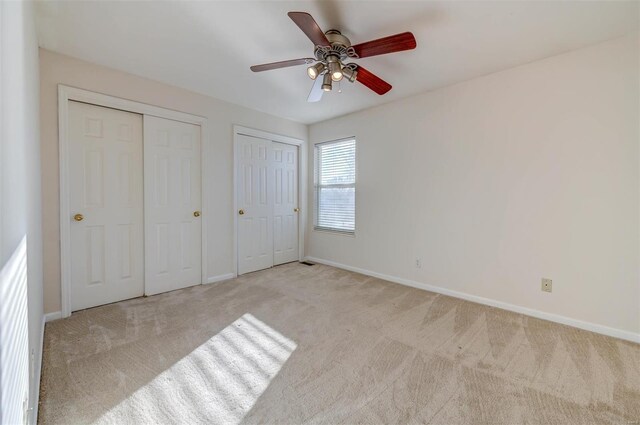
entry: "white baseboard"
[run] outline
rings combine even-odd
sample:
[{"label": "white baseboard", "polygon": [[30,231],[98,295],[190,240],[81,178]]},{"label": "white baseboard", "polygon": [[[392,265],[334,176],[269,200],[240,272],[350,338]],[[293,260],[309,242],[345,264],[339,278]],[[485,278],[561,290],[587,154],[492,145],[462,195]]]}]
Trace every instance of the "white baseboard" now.
[{"label": "white baseboard", "polygon": [[42,319],[40,339],[39,355],[37,359],[37,373],[34,374],[34,381],[31,385],[35,385],[38,390],[36,393],[36,398],[32,408],[32,413],[30,419],[30,424],[34,425],[38,423],[39,401],[40,386],[42,366],[43,356],[44,338],[45,324],[52,321],[57,320],[62,318],[62,312],[60,311],[44,314],[43,313]]},{"label": "white baseboard", "polygon": [[32,425],[36,425],[38,421],[39,403],[40,383],[41,379],[42,363],[43,354],[44,338],[44,332],[46,320],[46,316],[43,314],[41,324],[40,340],[39,353],[36,353],[36,357],[35,361],[37,369],[34,374],[33,381],[31,384],[32,388],[34,385],[37,390],[35,395],[35,399],[31,407],[31,413],[28,418],[28,423]]},{"label": "white baseboard", "polygon": [[61,311],[57,311],[57,312],[48,313],[44,315],[44,322],[49,322],[63,318],[62,317],[62,313]]},{"label": "white baseboard", "polygon": [[328,260],[307,256],[305,260],[330,266],[366,275],[396,283],[465,300],[498,308],[522,314],[533,317],[558,323],[605,335],[633,342],[640,343],[640,334],[583,321],[551,313],[544,312],[537,310],[465,293],[451,290],[444,288],[412,280],[388,275],[343,264]]},{"label": "white baseboard", "polygon": [[209,277],[205,283],[208,284],[214,283],[218,282],[235,278],[238,276],[234,273],[228,273],[226,274]]}]

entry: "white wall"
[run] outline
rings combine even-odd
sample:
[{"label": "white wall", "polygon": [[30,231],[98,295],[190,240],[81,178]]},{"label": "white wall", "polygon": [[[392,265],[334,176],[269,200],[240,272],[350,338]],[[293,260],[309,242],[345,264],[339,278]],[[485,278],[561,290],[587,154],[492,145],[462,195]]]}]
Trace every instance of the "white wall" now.
[{"label": "white wall", "polygon": [[[0,40],[1,83],[0,94],[1,123],[0,178],[0,399],[0,424],[22,424],[24,412],[23,402],[26,396],[29,408],[37,407],[42,346],[41,335],[43,323],[42,284],[42,250],[40,173],[38,48],[34,24],[33,3],[25,1],[0,2],[1,27]],[[28,420],[35,423],[36,418],[33,413]],[[28,360],[33,353],[33,362]]]},{"label": "white wall", "polygon": [[60,312],[59,194],[57,85],[62,84],[206,117],[209,119],[209,140],[205,141],[206,169],[205,177],[210,183],[209,204],[202,209],[209,217],[209,227],[206,236],[208,243],[208,273],[211,278],[234,272],[232,251],[233,243],[233,217],[232,185],[233,163],[233,123],[306,140],[308,126],[241,107],[171,86],[40,49],[42,174],[44,250],[45,295],[45,312]]},{"label": "white wall", "polygon": [[[564,54],[311,126],[310,141],[314,143],[351,136],[357,137],[356,238],[308,230],[307,252],[309,256],[441,288],[606,327],[626,337],[640,338],[639,158],[638,37],[634,35]],[[541,277],[553,278],[553,294],[540,291]],[[415,268],[416,257],[422,260],[422,269]],[[402,76],[389,76],[392,83]],[[312,148],[308,162],[312,166]]]}]

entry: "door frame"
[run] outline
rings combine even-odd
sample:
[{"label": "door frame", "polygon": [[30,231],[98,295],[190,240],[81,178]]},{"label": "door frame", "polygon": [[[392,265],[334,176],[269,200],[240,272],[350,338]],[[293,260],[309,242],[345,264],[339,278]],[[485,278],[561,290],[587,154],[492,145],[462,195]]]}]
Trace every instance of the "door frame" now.
[{"label": "door frame", "polygon": [[[209,187],[205,178],[205,172],[207,165],[205,160],[208,149],[208,119],[203,117],[108,95],[59,84],[58,89],[59,170],[60,198],[60,239],[61,283],[61,317],[69,317],[71,313],[71,252],[70,233],[71,229],[69,199],[70,192],[69,185],[69,138],[68,131],[69,101],[75,101],[139,114],[153,116],[198,125],[201,129],[201,161],[202,243],[201,250],[202,258],[201,283],[205,283],[207,279],[207,243],[206,232],[208,220],[207,213]],[[143,146],[145,136],[143,132]]]},{"label": "door frame", "polygon": [[301,261],[304,257],[305,232],[307,220],[307,187],[306,183],[307,179],[307,144],[304,140],[237,125],[233,125],[233,132],[233,223],[234,233],[232,254],[233,258],[234,276],[238,276],[238,218],[237,185],[239,181],[238,176],[237,162],[238,154],[238,140],[237,136],[241,135],[263,139],[285,144],[293,145],[298,147],[298,208],[300,208],[298,219],[298,261]]}]

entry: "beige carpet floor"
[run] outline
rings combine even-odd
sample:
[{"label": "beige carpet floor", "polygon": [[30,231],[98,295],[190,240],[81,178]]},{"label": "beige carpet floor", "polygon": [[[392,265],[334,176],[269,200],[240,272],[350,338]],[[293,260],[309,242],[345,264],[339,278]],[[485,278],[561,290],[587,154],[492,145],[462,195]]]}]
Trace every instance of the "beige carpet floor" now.
[{"label": "beige carpet floor", "polygon": [[296,263],[246,275],[234,280],[132,300],[75,313],[70,317],[46,325],[39,423],[46,424],[105,423],[114,424],[318,423],[337,424],[384,423],[466,424],[640,424],[640,345],[320,265],[307,266]]}]

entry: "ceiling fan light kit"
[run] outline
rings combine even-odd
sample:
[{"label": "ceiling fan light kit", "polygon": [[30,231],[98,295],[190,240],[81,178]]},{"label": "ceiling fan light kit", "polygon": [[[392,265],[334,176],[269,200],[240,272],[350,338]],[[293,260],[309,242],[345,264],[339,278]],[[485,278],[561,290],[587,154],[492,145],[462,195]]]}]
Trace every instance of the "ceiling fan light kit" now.
[{"label": "ceiling fan light kit", "polygon": [[[289,12],[288,15],[314,44],[314,58],[305,58],[251,66],[251,71],[258,72],[304,64],[311,65],[307,69],[307,74],[312,80],[316,80],[308,97],[307,102],[316,102],[321,99],[323,91],[331,91],[333,82],[338,82],[344,79],[352,83],[358,81],[381,96],[386,93],[393,87],[361,66],[354,63],[343,64],[347,59],[355,59],[414,49],[416,45],[415,37],[409,32],[394,35],[352,46],[350,40],[339,31],[334,29],[323,32],[310,14],[303,12]],[[323,80],[317,80],[321,75]]]},{"label": "ceiling fan light kit", "polygon": [[356,81],[357,75],[357,65],[352,63],[345,65],[342,70],[343,76],[343,78],[345,78],[350,82],[352,83]]},{"label": "ceiling fan light kit", "polygon": [[325,64],[321,63],[317,63],[317,64],[310,66],[307,70],[307,72],[309,76],[312,80],[314,80],[326,70]]},{"label": "ceiling fan light kit", "polygon": [[342,71],[342,65],[339,59],[335,55],[331,55],[327,57],[328,68],[327,68],[332,80],[337,82],[341,80],[343,76]]},{"label": "ceiling fan light kit", "polygon": [[331,91],[332,89],[332,79],[328,72],[325,75],[324,73],[322,88],[323,91]]}]

